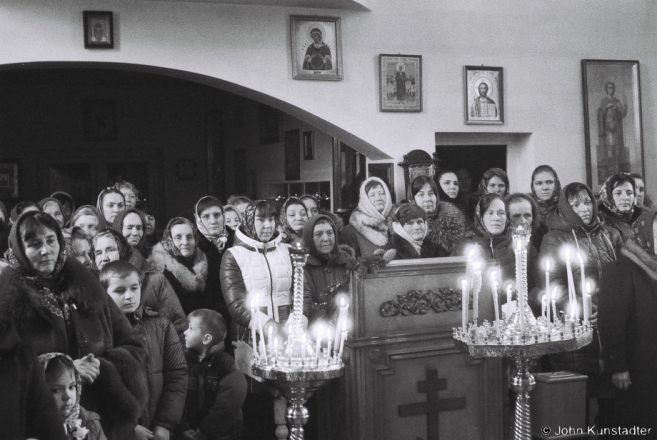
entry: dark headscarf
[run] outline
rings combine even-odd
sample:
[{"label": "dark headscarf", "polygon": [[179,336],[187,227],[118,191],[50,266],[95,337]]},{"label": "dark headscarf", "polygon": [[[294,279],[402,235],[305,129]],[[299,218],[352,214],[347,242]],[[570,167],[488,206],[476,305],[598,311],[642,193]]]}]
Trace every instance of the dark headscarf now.
[{"label": "dark headscarf", "polygon": [[[218,251],[222,252],[226,245],[228,238],[228,234],[226,230],[225,210],[224,207],[219,200],[212,196],[203,196],[196,204],[194,208],[194,215],[197,228],[200,233],[209,241],[214,244]],[[222,215],[222,231],[216,236],[212,236],[203,224],[201,218],[202,211],[214,206],[220,208]]]},{"label": "dark headscarf", "polygon": [[493,177],[497,177],[501,179],[505,183],[506,187],[504,196],[507,196],[509,193],[509,181],[507,173],[503,170],[499,168],[491,168],[484,173],[480,182],[478,189],[479,196],[482,197],[488,193],[487,188],[489,180]]},{"label": "dark headscarf", "polygon": [[55,191],[50,197],[58,200],[62,206],[62,209],[66,201],[70,202],[71,210],[68,217],[63,209],[62,212],[64,216],[65,226],[69,227],[71,226],[69,222],[72,217],[72,215],[75,211],[75,201],[71,195],[63,191]]},{"label": "dark headscarf", "polygon": [[74,213],[71,215],[70,222],[70,226],[73,227],[76,221],[81,217],[85,215],[94,215],[98,220],[98,231],[102,231],[108,227],[105,219],[101,212],[95,207],[91,205],[83,205],[76,209]]},{"label": "dark headscarf", "polygon": [[[169,221],[164,231],[161,242],[165,251],[180,261],[193,261],[197,251],[198,251],[198,239],[196,235],[196,229],[191,221],[183,217],[175,217]],[[185,257],[181,254],[179,249],[175,246],[172,235],[171,230],[173,226],[179,225],[180,224],[187,224],[191,229],[195,240],[194,251],[189,257]]]},{"label": "dark headscarf", "polygon": [[40,210],[45,212],[44,209],[47,203],[52,202],[52,203],[56,203],[59,208],[63,218],[64,226],[66,225],[66,218],[64,215],[64,210],[63,206],[59,200],[55,198],[50,197],[42,199],[38,203],[38,205]]},{"label": "dark headscarf", "polygon": [[337,254],[339,249],[338,246],[338,240],[337,229],[332,219],[328,216],[323,214],[319,214],[308,219],[308,220],[304,226],[303,234],[303,241],[309,250],[310,255],[321,261],[326,260],[331,256],[323,255],[318,252],[314,242],[314,229],[318,221],[323,220],[328,221],[334,232],[335,236],[335,244],[330,254]]},{"label": "dark headscarf", "polygon": [[[561,190],[557,207],[557,214],[561,220],[567,223],[573,229],[580,227],[585,230],[590,232],[599,226],[598,212],[598,208],[596,204],[594,195],[591,189],[582,183],[574,182],[567,185]],[[587,226],[570,205],[568,201],[567,192],[572,185],[581,185],[584,190],[588,193],[592,203],[592,211],[590,223]]]},{"label": "dark headscarf", "polygon": [[628,179],[632,185],[633,190],[635,191],[635,185],[634,180],[628,173],[620,172],[609,177],[600,189],[600,202],[606,214],[626,223],[630,223],[636,207],[633,201],[632,208],[627,213],[621,213],[617,207],[613,199],[613,191],[621,179]]},{"label": "dark headscarf", "polygon": [[[306,209],[304,204],[299,198],[293,197],[289,197],[284,203],[280,209],[279,218],[279,223],[283,229],[287,237],[292,240],[300,239],[302,237],[297,232],[293,230],[291,226],[287,220],[286,211],[289,206],[294,205],[299,205],[305,209]],[[304,235],[302,230],[301,235]]]},{"label": "dark headscarf", "polygon": [[[450,198],[447,194],[442,188],[440,184],[440,178],[444,175],[450,173],[454,174],[456,177],[456,173],[450,169],[442,169],[437,172],[434,178],[435,184],[436,182],[437,197],[439,201],[451,203],[461,210],[466,216],[470,209],[469,202],[469,195],[462,190],[459,185],[459,190],[455,199]],[[458,182],[458,175],[457,180]]]},{"label": "dark headscarf", "polygon": [[[139,210],[135,208],[132,208],[119,213],[115,218],[112,224],[111,229],[117,232],[123,237],[123,224],[124,220],[127,215],[132,213],[138,215],[142,223],[143,234],[138,244],[133,247],[139,250],[142,254],[146,241],[146,220],[144,214]],[[126,240],[127,243],[127,237]]]},{"label": "dark headscarf", "polygon": [[[475,214],[474,225],[477,235],[488,238],[492,238],[505,235],[508,229],[509,223],[508,207],[502,197],[497,194],[485,194],[477,204]],[[504,203],[505,209],[507,212],[507,220],[503,232],[497,235],[492,235],[487,229],[484,223],[483,218],[484,213],[482,212],[484,203],[491,204],[495,199],[500,200]]]},{"label": "dark headscarf", "polygon": [[[539,207],[544,217],[548,213],[556,209],[561,191],[561,184],[558,176],[555,170],[550,165],[540,165],[533,171],[530,184],[531,194],[534,200]],[[537,196],[533,185],[535,176],[543,172],[549,172],[553,174],[555,183],[554,184],[554,188],[552,196],[547,200],[542,200]]]},{"label": "dark headscarf", "polygon": [[632,231],[636,241],[651,257],[657,258],[655,254],[655,247],[653,231],[653,222],[657,212],[646,210],[645,209],[632,225]]},{"label": "dark headscarf", "polygon": [[107,188],[103,190],[102,190],[99,195],[97,199],[97,206],[96,206],[98,210],[101,214],[104,220],[104,216],[103,205],[105,196],[112,193],[117,194],[119,194],[123,200],[125,206],[125,197],[118,189],[112,188]]},{"label": "dark headscarf", "polygon": [[97,240],[105,236],[113,238],[116,244],[119,255],[119,259],[123,261],[127,261],[129,259],[132,249],[126,238],[122,234],[122,233],[112,229],[106,229],[99,232],[92,240],[92,252],[95,247]]},{"label": "dark headscarf", "polygon": [[[9,248],[5,254],[5,258],[10,265],[24,275],[29,277],[33,277],[46,282],[55,282],[57,281],[66,260],[66,244],[60,228],[56,221],[49,215],[40,211],[29,211],[20,215],[12,226],[9,238]],[[36,219],[44,227],[51,229],[55,232],[60,249],[53,272],[46,276],[40,275],[33,267],[26,254],[20,234],[21,225],[27,220],[32,218]]]}]

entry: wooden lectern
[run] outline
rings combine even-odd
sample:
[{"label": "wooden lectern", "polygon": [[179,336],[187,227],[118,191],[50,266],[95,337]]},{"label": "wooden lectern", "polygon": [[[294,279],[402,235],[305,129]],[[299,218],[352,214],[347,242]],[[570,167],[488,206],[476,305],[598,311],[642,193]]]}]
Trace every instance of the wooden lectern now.
[{"label": "wooden lectern", "polygon": [[[465,257],[431,259],[394,261],[374,274],[354,277],[351,282],[352,295],[349,313],[353,321],[345,347],[347,362],[344,378],[332,384],[319,398],[319,428],[321,440],[501,440],[503,435],[502,395],[504,387],[501,359],[476,359],[454,348],[451,328],[461,325],[461,303],[460,281],[465,273]],[[491,307],[482,307],[479,316],[492,322],[492,293],[483,291],[480,298],[482,305],[489,302]]]}]

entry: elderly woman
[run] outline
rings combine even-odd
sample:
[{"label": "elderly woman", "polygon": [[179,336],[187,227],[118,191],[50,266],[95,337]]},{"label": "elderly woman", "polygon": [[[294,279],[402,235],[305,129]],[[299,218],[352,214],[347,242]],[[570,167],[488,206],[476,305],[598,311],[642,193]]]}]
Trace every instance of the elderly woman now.
[{"label": "elderly woman", "polygon": [[491,168],[484,173],[480,182],[478,189],[479,197],[482,197],[487,194],[494,193],[504,197],[509,194],[509,181],[507,173],[503,170],[499,168]]},{"label": "elderly woman", "polygon": [[324,318],[331,320],[337,308],[334,302],[336,294],[342,290],[348,290],[347,284],[351,273],[357,268],[358,263],[355,257],[355,252],[348,245],[337,245],[337,231],[334,223],[329,216],[321,214],[308,219],[304,228],[303,238],[309,249],[309,256],[305,268],[305,275],[304,280],[305,284],[304,297],[305,308],[309,313],[311,322]]},{"label": "elderly woman", "polygon": [[413,197],[413,202],[427,213],[428,232],[428,236],[434,244],[441,247],[449,254],[467,234],[468,226],[469,222],[461,211],[451,203],[447,202],[443,202],[438,199],[439,190],[434,180],[428,176],[422,176],[415,178],[411,185],[411,193]]},{"label": "elderly woman", "polygon": [[307,209],[303,202],[299,199],[294,197],[289,197],[284,203],[280,211],[279,220],[279,224],[282,229],[283,243],[287,243],[294,246],[298,243],[303,243],[302,237],[305,223],[308,219]]},{"label": "elderly woman", "polygon": [[556,210],[561,189],[560,181],[556,172],[553,168],[547,165],[542,165],[533,170],[531,181],[531,196],[538,205],[540,209],[544,221],[549,224],[553,215]]},{"label": "elderly woman", "polygon": [[65,245],[59,224],[50,216],[41,212],[27,212],[20,216],[12,228],[7,258],[9,265],[0,267],[0,283],[3,287],[0,297],[0,322],[12,321],[25,344],[32,347],[37,355],[52,352],[66,353],[75,360],[74,364],[86,385],[82,394],[82,404],[87,408],[100,414],[104,430],[108,437],[119,439],[129,438],[148,395],[144,365],[145,355],[141,340],[133,331],[129,323],[104,290],[95,276],[74,259],[66,257]]},{"label": "elderly woman", "polygon": [[624,241],[634,238],[632,232],[631,224],[641,215],[642,209],[635,206],[635,183],[633,178],[627,173],[617,173],[606,180],[600,191],[600,202],[598,208],[601,221],[606,225],[617,230]]},{"label": "elderly woman", "polygon": [[449,255],[446,250],[439,245],[434,244],[428,237],[428,232],[427,213],[421,208],[416,205],[409,203],[405,203],[398,208],[393,215],[392,230],[392,236],[390,242],[386,245],[385,249],[396,249],[396,254],[395,259],[409,259],[443,257]]},{"label": "elderly woman", "polygon": [[389,221],[388,217],[392,208],[392,199],[387,185],[380,179],[376,177],[370,177],[361,184],[358,205],[351,214],[348,225],[343,228],[339,239],[340,243],[348,245],[355,250],[357,256],[370,257],[376,250],[384,247],[388,242],[388,231]]},{"label": "elderly woman", "polygon": [[163,274],[172,286],[179,300],[186,315],[195,310],[209,307],[212,293],[207,290],[208,272],[208,261],[205,253],[198,248],[198,240],[194,226],[188,219],[181,217],[176,217],[169,222],[163,234],[162,241],[154,247],[148,261],[155,271]]},{"label": "elderly woman", "polygon": [[657,347],[654,343],[657,339],[657,298],[655,294],[657,279],[657,257],[655,251],[655,231],[657,231],[657,217],[654,211],[645,211],[634,224],[637,244],[632,241],[625,242],[618,260],[606,266],[601,280],[598,304],[600,342],[604,348],[603,355],[607,374],[611,374],[612,384],[618,389],[615,396],[614,413],[608,425],[629,428],[636,426],[652,428],[653,434],[657,429]]},{"label": "elderly woman", "polygon": [[102,215],[107,224],[111,225],[118,214],[126,209],[125,199],[123,194],[118,190],[114,188],[109,188],[102,191],[99,195],[97,201],[97,208]]},{"label": "elderly woman", "polygon": [[90,205],[83,205],[76,210],[72,215],[70,221],[71,227],[80,227],[85,233],[90,240],[101,230],[107,229],[107,224],[104,217],[97,208]]},{"label": "elderly woman", "polygon": [[134,208],[130,208],[118,214],[114,220],[111,227],[115,231],[120,233],[124,236],[131,247],[140,252],[145,258],[146,254],[146,233],[147,221],[142,212]]},{"label": "elderly woman", "polygon": [[153,268],[142,256],[137,250],[133,249],[122,234],[114,230],[107,229],[96,235],[92,242],[92,251],[97,269],[101,270],[107,263],[118,260],[128,261],[140,270],[143,275],[141,287],[141,300],[143,305],[158,311],[160,315],[170,320],[174,325],[179,334],[185,331],[187,327],[186,315],[176,294],[165,276],[157,272]]},{"label": "elderly woman", "polygon": [[60,228],[64,228],[65,224],[65,219],[63,211],[63,207],[57,199],[49,197],[41,200],[38,203],[40,210],[50,215],[56,220]]},{"label": "elderly woman", "polygon": [[[551,260],[553,267],[551,274],[551,288],[560,286],[561,296],[556,300],[557,311],[567,313],[568,294],[567,285],[567,268],[564,258],[564,249],[567,245],[571,250],[571,259],[578,262],[577,254],[582,257],[586,276],[593,286],[591,324],[597,329],[598,315],[597,310],[599,281],[603,273],[603,267],[617,259],[622,242],[619,232],[600,223],[593,193],[585,184],[575,182],[567,185],[561,191],[551,230],[543,238],[540,253],[540,262]],[[555,370],[565,370],[588,375],[587,391],[589,396],[598,396],[600,418],[596,420],[602,422],[610,410],[610,401],[604,397],[610,390],[609,385],[602,375],[600,368],[600,345],[597,332],[593,332],[593,343],[577,351],[550,355],[550,365]],[[581,283],[575,282],[575,294],[579,304],[579,310],[582,310],[582,300]],[[571,264],[574,280],[581,280],[580,264]]]}]

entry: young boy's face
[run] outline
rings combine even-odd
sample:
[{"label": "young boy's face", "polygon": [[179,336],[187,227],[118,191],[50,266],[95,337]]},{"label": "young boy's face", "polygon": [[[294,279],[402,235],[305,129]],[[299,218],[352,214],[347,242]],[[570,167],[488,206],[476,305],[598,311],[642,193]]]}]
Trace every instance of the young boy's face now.
[{"label": "young boy's face", "polygon": [[65,418],[70,415],[77,401],[77,385],[74,372],[67,369],[64,373],[59,376],[56,380],[48,382],[58,409],[62,417]]},{"label": "young boy's face", "polygon": [[141,292],[140,281],[137,273],[131,273],[128,277],[122,278],[115,276],[110,277],[107,292],[124,314],[132,313],[140,306]]},{"label": "young boy's face", "polygon": [[184,332],[185,340],[185,348],[192,350],[199,351],[203,350],[204,345],[203,340],[205,335],[202,331],[200,326],[201,322],[199,317],[193,317],[189,319],[189,324],[188,329]]}]

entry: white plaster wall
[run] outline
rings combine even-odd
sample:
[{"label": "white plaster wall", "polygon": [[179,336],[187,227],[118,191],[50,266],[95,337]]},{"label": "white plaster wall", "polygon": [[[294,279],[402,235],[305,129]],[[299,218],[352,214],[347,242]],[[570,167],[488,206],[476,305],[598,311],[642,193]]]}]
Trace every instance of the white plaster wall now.
[{"label": "white plaster wall", "polygon": [[[511,177],[512,188],[526,189],[532,168],[542,162],[556,166],[563,182],[586,179],[580,61],[584,58],[613,59],[635,59],[641,62],[645,154],[649,192],[657,193],[655,138],[656,63],[655,28],[657,9],[650,0],[497,0],[380,0],[371,2],[372,12],[364,12],[152,1],[4,0],[0,7],[0,63],[16,63],[34,61],[98,61],[144,64],[186,70],[220,78],[283,100],[357,136],[398,162],[404,153],[418,147],[433,152],[436,132],[532,133],[525,147],[510,168],[519,172]],[[289,54],[288,18],[290,14],[322,14],[342,17],[344,82],[292,81]],[[417,114],[379,113],[377,69],[379,53],[419,54],[423,56],[424,112]],[[505,75],[506,124],[502,126],[466,126],[463,121],[463,68],[465,64],[503,66]],[[115,50],[84,50],[82,39],[82,10],[114,10],[117,42]],[[399,170],[396,176],[398,194],[403,181]]]}]

